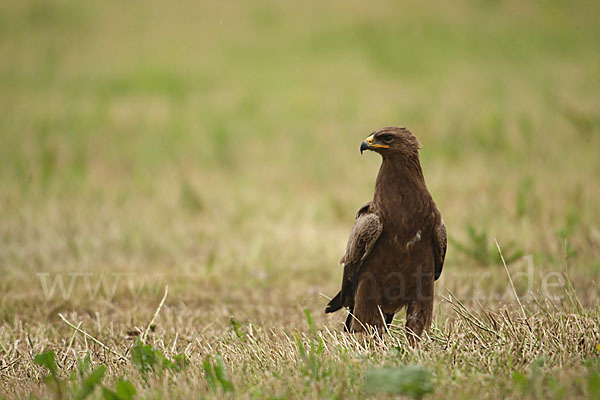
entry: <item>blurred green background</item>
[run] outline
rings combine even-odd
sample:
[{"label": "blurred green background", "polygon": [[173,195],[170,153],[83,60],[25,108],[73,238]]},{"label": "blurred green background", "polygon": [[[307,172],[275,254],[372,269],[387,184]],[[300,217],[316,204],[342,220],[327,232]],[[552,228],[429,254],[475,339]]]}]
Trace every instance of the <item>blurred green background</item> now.
[{"label": "blurred green background", "polygon": [[[94,269],[187,272],[186,266],[218,275],[230,271],[226,287],[264,284],[285,291],[293,284],[303,293],[314,284],[322,291],[335,291],[341,272],[335,263],[343,251],[355,210],[371,197],[379,156],[358,154],[359,143],[374,129],[392,125],[409,127],[423,143],[422,160],[428,185],[444,216],[455,247],[449,251],[448,271],[472,273],[495,257],[486,253],[493,237],[519,254],[534,254],[546,268],[562,268],[565,250],[575,259],[583,278],[599,277],[600,217],[600,31],[598,2],[461,0],[453,2],[271,1],[235,2],[201,1],[6,1],[0,3],[0,224],[2,269],[12,276],[30,280],[32,272]],[[4,281],[4,290],[22,290],[17,279]]]}]

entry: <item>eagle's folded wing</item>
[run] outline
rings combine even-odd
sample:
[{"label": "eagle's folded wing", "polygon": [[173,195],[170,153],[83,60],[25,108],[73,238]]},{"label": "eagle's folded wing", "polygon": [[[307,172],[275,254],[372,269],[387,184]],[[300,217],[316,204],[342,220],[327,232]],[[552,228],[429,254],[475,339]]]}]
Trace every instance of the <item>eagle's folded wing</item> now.
[{"label": "eagle's folded wing", "polygon": [[383,229],[383,225],[379,217],[375,213],[370,210],[371,203],[367,203],[358,211],[347,245],[345,254],[340,261],[344,266],[342,289],[331,301],[326,308],[326,312],[333,312],[345,306],[351,306],[352,301],[354,294],[354,283],[362,264],[373,248]]}]

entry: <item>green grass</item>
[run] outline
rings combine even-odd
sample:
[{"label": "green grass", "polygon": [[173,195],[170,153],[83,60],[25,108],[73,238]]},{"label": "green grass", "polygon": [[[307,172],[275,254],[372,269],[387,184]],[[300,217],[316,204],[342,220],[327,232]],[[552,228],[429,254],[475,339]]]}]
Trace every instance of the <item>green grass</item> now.
[{"label": "green grass", "polygon": [[[0,322],[0,398],[54,397],[56,392],[43,381],[49,370],[33,361],[40,352],[54,351],[57,380],[65,383],[65,395],[76,397],[91,372],[106,368],[90,396],[99,398],[135,387],[135,398],[304,398],[342,398],[403,395],[430,398],[567,398],[597,396],[599,367],[600,189],[600,45],[599,6],[594,2],[471,1],[368,5],[363,2],[199,2],[37,1],[6,1],[0,4]],[[421,156],[428,186],[442,211],[451,241],[444,271],[437,287],[434,326],[419,350],[409,348],[402,332],[403,314],[398,315],[390,334],[379,340],[342,333],[343,313],[323,315],[324,306],[340,285],[341,269],[338,265],[356,210],[370,198],[380,158],[358,152],[359,143],[374,129],[390,125],[408,126],[424,145]],[[131,350],[155,313],[167,284],[170,292],[146,340],[147,354],[186,368],[153,367],[141,373]],[[526,314],[524,318],[495,250],[494,237],[502,248]],[[63,323],[58,313],[120,355],[124,360]],[[388,386],[376,384],[380,378],[395,381]]]}]

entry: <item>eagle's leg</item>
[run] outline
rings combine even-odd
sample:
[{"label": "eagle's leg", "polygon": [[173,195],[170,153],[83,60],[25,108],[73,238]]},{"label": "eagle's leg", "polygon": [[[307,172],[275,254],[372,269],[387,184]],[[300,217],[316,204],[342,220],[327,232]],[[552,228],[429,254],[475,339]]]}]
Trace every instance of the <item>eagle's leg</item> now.
[{"label": "eagle's leg", "polygon": [[[345,322],[344,332],[352,332],[351,329],[351,324],[354,317],[353,316],[354,308],[353,310],[353,307],[349,309],[349,313]],[[394,313],[384,313],[386,327],[389,329],[393,321],[394,317]]]},{"label": "eagle's leg", "polygon": [[415,347],[420,339],[424,330],[428,330],[431,324],[433,308],[433,290],[430,296],[424,296],[424,298],[412,301],[407,307],[406,324],[406,333],[410,344]]},{"label": "eagle's leg", "polygon": [[380,311],[381,297],[381,291],[379,286],[375,279],[364,279],[359,282],[355,295],[354,310],[354,317],[351,317],[351,321],[350,332],[364,332],[373,329],[379,332],[384,332],[384,322],[381,317]]}]

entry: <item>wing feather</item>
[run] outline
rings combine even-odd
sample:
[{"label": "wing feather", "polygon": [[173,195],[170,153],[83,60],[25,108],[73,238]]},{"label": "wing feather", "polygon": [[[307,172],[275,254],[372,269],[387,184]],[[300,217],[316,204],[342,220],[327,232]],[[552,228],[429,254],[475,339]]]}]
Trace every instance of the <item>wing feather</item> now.
[{"label": "wing feather", "polygon": [[436,227],[434,233],[433,243],[435,260],[435,271],[434,280],[437,280],[441,275],[445,258],[447,246],[447,236],[445,224],[442,218],[439,223]]},{"label": "wing feather", "polygon": [[344,264],[344,269],[342,287],[340,292],[328,305],[326,312],[333,312],[345,306],[351,306],[353,301],[355,282],[363,262],[368,256],[373,248],[383,229],[383,225],[378,215],[371,210],[371,203],[369,202],[359,209],[346,247],[346,251],[340,262]]}]

